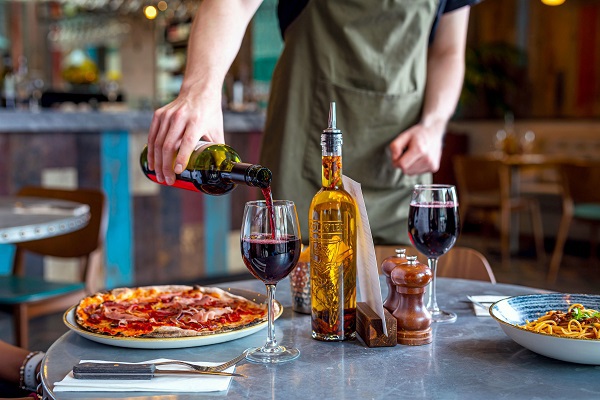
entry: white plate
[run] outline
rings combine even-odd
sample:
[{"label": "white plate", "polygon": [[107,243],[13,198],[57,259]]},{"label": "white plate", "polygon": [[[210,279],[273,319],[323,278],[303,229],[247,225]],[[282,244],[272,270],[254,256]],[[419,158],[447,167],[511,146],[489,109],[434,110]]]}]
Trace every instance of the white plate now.
[{"label": "white plate", "polygon": [[[77,334],[87,339],[103,344],[121,347],[144,349],[158,349],[183,348],[210,345],[235,340],[252,334],[266,327],[268,323],[267,320],[255,325],[237,330],[223,333],[218,333],[201,336],[176,338],[138,338],[116,337],[108,336],[95,333],[84,330],[76,323],[75,312],[76,305],[68,309],[63,316],[63,321],[68,328]],[[266,295],[242,289],[229,288],[231,289],[224,289],[235,295],[241,296],[258,303],[266,302]],[[282,314],[283,308],[279,302],[275,301],[276,305],[275,320]]]},{"label": "white plate", "polygon": [[497,321],[504,332],[518,344],[536,353],[552,358],[564,361],[585,364],[600,365],[600,339],[580,339],[563,337],[530,331],[518,326],[525,324],[526,320],[532,321],[537,319],[550,310],[559,310],[566,311],[570,304],[578,303],[589,309],[600,310],[600,295],[553,293],[539,294],[511,297],[494,303],[490,308],[490,314]]}]

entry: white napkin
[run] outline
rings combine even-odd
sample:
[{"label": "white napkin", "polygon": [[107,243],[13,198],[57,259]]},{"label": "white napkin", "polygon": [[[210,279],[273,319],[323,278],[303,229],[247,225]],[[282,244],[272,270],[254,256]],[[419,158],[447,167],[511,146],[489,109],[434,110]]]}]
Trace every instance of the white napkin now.
[{"label": "white napkin", "polygon": [[[472,302],[474,311],[477,316],[490,316],[489,312],[489,308],[492,304],[506,298],[510,296],[492,295],[480,295],[476,296],[466,296]],[[486,308],[480,306],[482,305]]]},{"label": "white napkin", "polygon": [[[106,380],[84,379],[75,379],[71,370],[63,380],[54,383],[54,392],[64,391],[133,392],[168,392],[172,393],[187,392],[205,392],[224,391],[228,389],[232,377],[228,376],[206,375],[189,376],[173,375],[163,375],[155,377],[149,380]],[[146,363],[153,363],[167,361],[173,361],[168,359],[156,359],[134,363],[127,363],[119,361],[89,360],[81,360],[80,363],[88,362],[101,363],[141,364]],[[161,365],[159,369],[164,370],[190,370],[187,367],[178,365]],[[218,363],[198,362],[191,362],[192,364],[208,366],[218,365]],[[228,372],[232,373],[235,369],[235,365],[222,372]]]},{"label": "white napkin", "polygon": [[342,179],[344,187],[357,203],[358,218],[357,225],[357,272],[359,288],[362,299],[381,319],[383,332],[387,337],[387,330],[382,298],[376,258],[372,236],[365,204],[360,183],[357,182],[343,175]]}]

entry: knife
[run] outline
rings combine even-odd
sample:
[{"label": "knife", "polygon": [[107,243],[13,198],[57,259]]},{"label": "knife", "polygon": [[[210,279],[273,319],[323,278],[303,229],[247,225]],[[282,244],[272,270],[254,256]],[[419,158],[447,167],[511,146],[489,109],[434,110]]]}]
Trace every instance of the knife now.
[{"label": "knife", "polygon": [[233,373],[210,371],[160,370],[153,364],[132,364],[110,363],[89,363],[81,363],[73,367],[73,374],[75,379],[124,380],[149,380],[158,375],[185,375],[189,376],[200,375],[209,375],[245,377],[245,375]]}]

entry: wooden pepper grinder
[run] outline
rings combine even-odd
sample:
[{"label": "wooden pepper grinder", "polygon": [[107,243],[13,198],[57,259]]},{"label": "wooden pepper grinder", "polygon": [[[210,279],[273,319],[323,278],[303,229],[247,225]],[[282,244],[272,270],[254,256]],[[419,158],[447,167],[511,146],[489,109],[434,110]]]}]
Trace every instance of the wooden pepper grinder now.
[{"label": "wooden pepper grinder", "polygon": [[417,256],[407,256],[405,262],[396,266],[391,272],[390,276],[393,283],[398,294],[398,304],[393,314],[397,321],[397,343],[407,345],[420,345],[432,343],[431,316],[424,303],[424,297],[425,287],[432,281],[432,273],[429,267],[417,261]]},{"label": "wooden pepper grinder", "polygon": [[395,249],[395,255],[387,258],[382,262],[381,268],[386,280],[388,287],[388,294],[386,299],[383,304],[384,308],[386,308],[390,313],[394,312],[398,305],[399,295],[394,285],[391,280],[390,274],[395,267],[401,264],[406,262],[406,249],[399,249]]}]

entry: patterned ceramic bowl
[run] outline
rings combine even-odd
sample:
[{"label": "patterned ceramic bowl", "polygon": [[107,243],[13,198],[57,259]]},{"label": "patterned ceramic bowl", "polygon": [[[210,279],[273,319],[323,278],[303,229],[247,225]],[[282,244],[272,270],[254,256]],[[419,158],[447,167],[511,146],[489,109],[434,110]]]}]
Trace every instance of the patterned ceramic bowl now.
[{"label": "patterned ceramic bowl", "polygon": [[589,309],[600,310],[600,295],[552,293],[548,294],[540,294],[511,297],[494,303],[490,308],[490,314],[497,321],[504,332],[517,343],[530,350],[545,356],[564,361],[586,364],[600,365],[600,339],[579,339],[562,337],[529,331],[518,326],[526,324],[526,320],[532,321],[537,319],[548,311],[553,310],[567,311],[569,305],[579,303]]}]

